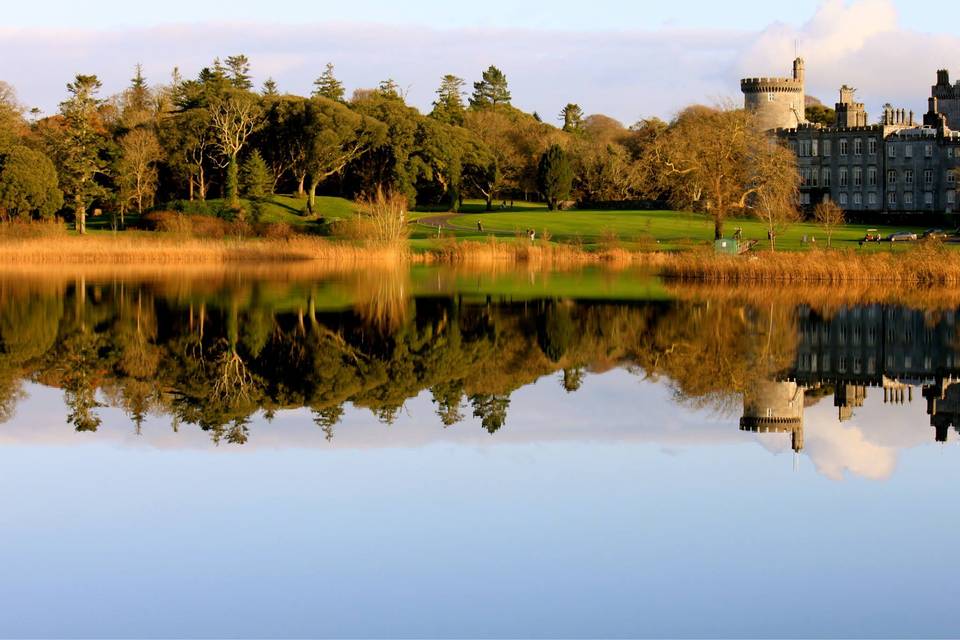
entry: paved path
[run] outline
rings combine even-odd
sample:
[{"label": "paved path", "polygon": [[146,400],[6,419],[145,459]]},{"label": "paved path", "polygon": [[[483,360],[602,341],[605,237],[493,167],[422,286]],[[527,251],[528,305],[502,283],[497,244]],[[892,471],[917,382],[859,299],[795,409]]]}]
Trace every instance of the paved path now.
[{"label": "paved path", "polygon": [[459,216],[461,214],[449,213],[445,214],[440,214],[418,219],[416,223],[435,228],[439,226],[443,229],[450,229],[448,230],[458,229],[462,230],[462,227],[457,227],[449,223],[452,219]]}]

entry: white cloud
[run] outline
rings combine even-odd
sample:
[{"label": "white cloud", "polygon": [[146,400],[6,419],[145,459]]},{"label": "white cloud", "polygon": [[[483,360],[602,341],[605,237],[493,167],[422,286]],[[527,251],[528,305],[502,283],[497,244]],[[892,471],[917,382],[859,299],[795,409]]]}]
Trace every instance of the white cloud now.
[{"label": "white cloud", "polygon": [[866,103],[872,121],[877,121],[883,104],[887,102],[916,111],[918,117],[926,111],[926,100],[939,68],[947,68],[957,62],[960,38],[919,32],[901,27],[896,8],[891,0],[859,0],[848,3],[841,0],[826,0],[808,22],[797,28],[778,23],[770,26],[758,35],[737,61],[736,67],[744,76],[788,75],[796,41],[800,43],[800,52],[806,61],[807,92],[830,104],[835,102],[839,86],[847,84],[858,88],[858,98]]},{"label": "white cloud", "polygon": [[251,59],[258,82],[272,75],[287,92],[306,93],[327,62],[332,60],[348,88],[369,87],[390,76],[409,91],[410,102],[428,110],[441,74],[456,73],[472,83],[489,64],[499,65],[508,74],[516,105],[552,119],[569,100],[579,102],[587,112],[606,113],[628,123],[649,115],[669,116],[687,103],[739,99],[739,77],[788,74],[796,40],[807,61],[808,92],[831,104],[841,83],[853,84],[875,119],[882,104],[888,101],[923,113],[936,69],[957,63],[960,38],[950,35],[933,35],[901,27],[892,0],[826,0],[806,23],[798,27],[777,22],[758,32],[722,29],[596,30],[579,31],[487,28],[435,28],[361,23],[322,23],[297,26],[244,23],[188,24],[118,30],[0,29],[0,78],[15,84],[24,103],[52,111],[63,97],[65,84],[78,72],[99,74],[108,93],[118,91],[126,84],[136,62],[142,62],[152,81],[164,82],[175,65],[190,77],[215,57],[244,51]]}]

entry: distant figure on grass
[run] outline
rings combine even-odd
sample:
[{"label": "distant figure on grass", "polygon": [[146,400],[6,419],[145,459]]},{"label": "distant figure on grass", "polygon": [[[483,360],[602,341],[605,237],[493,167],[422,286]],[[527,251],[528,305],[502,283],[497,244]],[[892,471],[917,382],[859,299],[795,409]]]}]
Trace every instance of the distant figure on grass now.
[{"label": "distant figure on grass", "polygon": [[482,221],[477,220],[477,228],[478,232],[482,233],[483,232],[483,228]]},{"label": "distant figure on grass", "polygon": [[531,239],[530,240],[532,244],[535,240],[535,229],[531,228],[527,230],[529,239]]}]

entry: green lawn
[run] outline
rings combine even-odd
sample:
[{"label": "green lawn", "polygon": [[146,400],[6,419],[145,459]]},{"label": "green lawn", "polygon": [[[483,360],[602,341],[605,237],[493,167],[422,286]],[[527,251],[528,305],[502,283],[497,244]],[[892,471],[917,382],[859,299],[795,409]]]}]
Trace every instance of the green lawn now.
[{"label": "green lawn", "polygon": [[[293,226],[307,226],[316,225],[316,219],[308,216],[306,199],[294,196],[277,194],[270,196],[264,203],[260,221],[268,223],[284,222]],[[317,215],[328,221],[352,217],[355,212],[355,203],[343,198],[326,196],[317,196],[316,201]],[[88,230],[92,232],[110,232],[112,222],[109,214],[105,213],[99,216],[88,215],[87,224]],[[206,210],[212,215],[227,208],[224,199],[207,199],[205,203]],[[135,211],[124,216],[127,227],[135,227],[140,217]],[[189,211],[198,211],[201,206],[199,202],[185,204]],[[250,212],[250,201],[242,198],[241,203]],[[173,208],[172,205],[160,205],[160,209]]]},{"label": "green lawn", "polygon": [[[680,250],[711,245],[713,238],[713,222],[708,216],[677,211],[635,211],[579,210],[549,212],[544,205],[517,202],[513,208],[486,213],[484,202],[475,200],[466,202],[462,213],[454,215],[420,211],[412,213],[411,247],[417,251],[428,250],[438,244],[435,220],[444,219],[443,236],[485,241],[492,235],[504,241],[526,241],[526,229],[534,228],[538,239],[542,239],[546,230],[554,242],[580,242],[587,250],[615,244],[630,249],[653,250]],[[325,229],[306,213],[306,199],[286,195],[273,195],[264,204],[261,221],[283,223],[324,233]],[[802,250],[813,246],[802,242],[803,237],[816,238],[816,246],[825,246],[826,237],[823,229],[814,223],[806,222],[793,225],[779,235],[777,245],[779,249]],[[328,222],[355,216],[356,204],[339,197],[317,196],[317,215]],[[726,237],[731,237],[737,227],[742,227],[744,240],[759,240],[759,248],[767,248],[766,229],[762,223],[754,219],[729,219],[725,226]],[[833,241],[834,247],[856,247],[870,225],[850,224],[835,231]],[[110,216],[88,217],[88,228],[95,233],[110,232]],[[868,251],[905,249],[909,244],[874,243],[863,247]],[[922,233],[923,227],[896,226],[877,226],[883,236],[903,229]],[[211,214],[225,207],[223,200],[213,199],[205,204]],[[137,214],[127,214],[127,226],[136,226]],[[478,231],[478,222],[482,224],[483,232]]]},{"label": "green lawn", "polygon": [[[704,215],[672,211],[601,211],[579,210],[551,212],[544,207],[525,205],[512,210],[476,214],[478,203],[473,203],[465,212],[451,217],[445,221],[453,230],[444,230],[444,234],[480,240],[491,235],[504,238],[525,237],[524,230],[534,228],[540,239],[546,229],[556,242],[570,242],[578,239],[588,248],[616,242],[625,247],[672,250],[712,244],[714,228],[712,219]],[[826,238],[823,228],[812,222],[793,224],[778,236],[777,248],[798,250],[812,246],[802,244],[802,237],[816,238],[816,246],[825,246]],[[767,247],[767,234],[764,224],[754,219],[729,219],[725,225],[725,235],[730,238],[737,227],[742,227],[744,240],[759,240],[761,247]],[[834,231],[833,247],[856,247],[870,225],[851,224]],[[414,233],[415,247],[428,247],[437,234],[436,228],[418,224]],[[880,232],[885,236],[896,231],[911,230],[921,234],[923,227],[879,226]],[[867,250],[888,249],[905,245],[870,244]],[[415,219],[434,218],[439,214],[419,213]],[[477,223],[483,223],[483,232],[478,232]]]}]

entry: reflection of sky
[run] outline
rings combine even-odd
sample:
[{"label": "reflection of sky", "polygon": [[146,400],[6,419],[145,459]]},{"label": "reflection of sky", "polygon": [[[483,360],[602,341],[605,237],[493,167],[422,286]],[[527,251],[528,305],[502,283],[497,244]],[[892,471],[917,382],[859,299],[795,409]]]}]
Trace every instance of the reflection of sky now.
[{"label": "reflection of sky", "polygon": [[958,523],[952,492],[958,478],[956,449],[936,447],[921,404],[885,408],[874,393],[852,422],[839,426],[830,398],[807,410],[807,450],[798,472],[793,472],[786,438],[739,433],[736,418],[678,410],[666,389],[617,371],[587,379],[581,392],[567,396],[554,376],[514,393],[506,428],[491,437],[472,419],[443,431],[426,394],[411,402],[393,426],[379,425],[367,412],[349,411],[330,446],[304,412],[283,412],[270,424],[254,421],[248,447],[213,446],[194,426],[172,435],[166,418],[151,419],[138,439],[127,419],[108,409],[100,434],[74,434],[64,425],[59,393],[34,387],[13,421],[0,426],[0,603],[0,635],[11,636],[553,636],[705,635],[710,636],[954,636],[951,607],[957,564],[947,550]]}]

